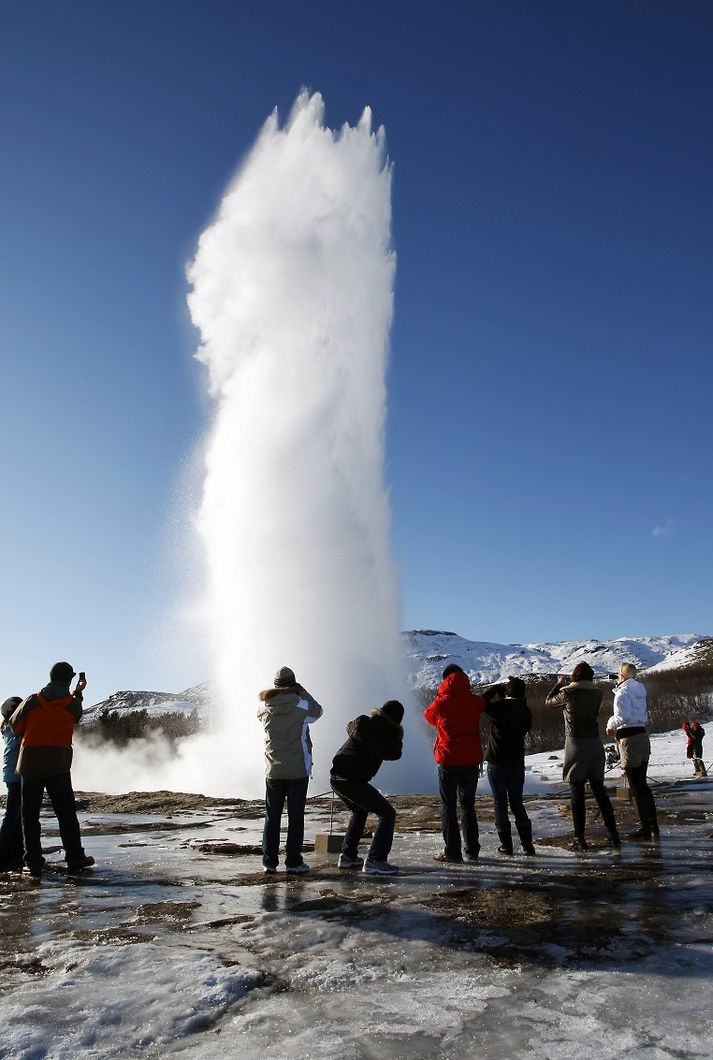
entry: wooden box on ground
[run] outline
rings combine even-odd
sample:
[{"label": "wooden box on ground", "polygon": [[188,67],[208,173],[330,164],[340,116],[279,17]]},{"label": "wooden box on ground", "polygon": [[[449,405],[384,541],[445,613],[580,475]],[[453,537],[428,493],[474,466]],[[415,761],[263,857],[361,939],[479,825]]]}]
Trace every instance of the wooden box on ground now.
[{"label": "wooden box on ground", "polygon": [[314,849],[316,853],[340,853],[344,839],[344,835],[339,833],[316,833],[314,841]]}]

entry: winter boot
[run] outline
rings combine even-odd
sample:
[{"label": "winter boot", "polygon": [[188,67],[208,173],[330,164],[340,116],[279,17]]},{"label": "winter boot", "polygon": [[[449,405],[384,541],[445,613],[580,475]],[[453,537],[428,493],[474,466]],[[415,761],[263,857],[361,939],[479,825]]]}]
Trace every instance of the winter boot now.
[{"label": "winter boot", "polygon": [[529,823],[522,825],[517,825],[518,834],[525,854],[529,856],[535,855],[536,851],[532,839],[532,825]]},{"label": "winter boot", "polygon": [[498,835],[500,839],[500,844],[498,848],[499,853],[507,855],[513,855],[513,845],[511,832],[498,831]]},{"label": "winter boot", "polygon": [[620,850],[621,846],[620,838],[617,830],[615,829],[607,829],[607,836],[609,845],[612,850]]},{"label": "winter boot", "polygon": [[584,835],[575,835],[570,846],[571,849],[575,851],[586,851],[588,848]]}]

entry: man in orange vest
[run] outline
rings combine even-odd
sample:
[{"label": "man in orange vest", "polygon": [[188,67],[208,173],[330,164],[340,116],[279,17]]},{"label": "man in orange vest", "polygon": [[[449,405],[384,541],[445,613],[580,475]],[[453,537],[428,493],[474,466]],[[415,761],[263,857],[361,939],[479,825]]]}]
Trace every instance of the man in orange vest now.
[{"label": "man in orange vest", "polygon": [[45,862],[42,856],[40,834],[40,813],[44,792],[48,792],[57,819],[68,868],[73,873],[94,864],[94,859],[86,855],[83,849],[71,780],[72,744],[73,731],[82,714],[83,691],[86,686],[85,674],[80,674],[74,692],[70,692],[70,682],[76,673],[68,662],[58,662],[50,670],[50,682],[40,692],[30,695],[18,706],[11,719],[11,728],[22,740],[16,769],[21,778],[21,811],[25,867],[33,877],[40,878]]}]

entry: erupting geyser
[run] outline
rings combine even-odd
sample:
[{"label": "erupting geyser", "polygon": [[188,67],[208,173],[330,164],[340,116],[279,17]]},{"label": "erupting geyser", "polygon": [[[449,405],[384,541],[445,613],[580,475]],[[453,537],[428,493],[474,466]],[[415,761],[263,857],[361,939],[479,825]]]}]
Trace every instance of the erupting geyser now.
[{"label": "erupting geyser", "polygon": [[255,717],[258,689],[269,686],[277,666],[289,665],[325,708],[325,717],[314,727],[315,774],[323,784],[334,752],[343,739],[346,720],[392,697],[405,697],[397,585],[389,544],[389,507],[383,479],[386,365],[396,260],[390,244],[390,168],[385,158],[383,130],[372,132],[370,110],[365,110],[357,126],[334,131],[324,127],[322,97],[301,93],[284,128],[271,116],[223,199],[215,220],[202,234],[189,272],[189,310],[202,338],[197,356],[207,367],[217,411],[207,449],[205,482],[198,523],[207,558],[209,607],[217,689],[234,767],[234,789],[239,794],[261,790],[262,734]]}]

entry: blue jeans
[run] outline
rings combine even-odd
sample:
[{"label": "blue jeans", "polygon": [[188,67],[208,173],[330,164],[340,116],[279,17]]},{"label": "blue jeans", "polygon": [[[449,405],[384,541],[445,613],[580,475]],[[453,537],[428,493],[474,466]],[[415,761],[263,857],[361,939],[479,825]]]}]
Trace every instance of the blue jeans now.
[{"label": "blue jeans", "polygon": [[6,807],[0,831],[0,871],[4,867],[23,863],[23,846],[21,820],[21,784],[18,778],[18,782],[7,783]]},{"label": "blue jeans", "polygon": [[82,859],[84,855],[70,774],[66,773],[51,777],[41,778],[21,777],[21,811],[25,864],[30,868],[41,867],[42,857],[40,833],[40,813],[45,788],[49,795],[58,823],[66,860],[70,864]]},{"label": "blue jeans", "polygon": [[[475,808],[475,797],[479,774],[478,766],[438,766],[442,824],[445,852],[448,857],[459,860],[464,852],[466,857],[477,857],[480,849],[479,838],[479,831]],[[458,805],[460,803],[463,850],[461,846],[461,837],[458,824]]]},{"label": "blue jeans", "polygon": [[332,776],[331,781],[332,787],[352,813],[342,847],[342,853],[353,859],[358,856],[358,846],[363,834],[369,812],[377,815],[378,821],[367,857],[370,861],[386,861],[392,846],[396,817],[396,813],[392,805],[370,783],[348,780]]},{"label": "blue jeans", "polygon": [[494,800],[494,812],[496,828],[501,838],[511,837],[511,828],[508,812],[508,803],[513,813],[518,833],[523,840],[526,836],[531,836],[531,825],[523,803],[523,793],[525,772],[524,767],[513,767],[488,764],[488,777]]},{"label": "blue jeans", "polygon": [[262,843],[263,857],[263,866],[276,869],[279,859],[280,829],[285,800],[287,801],[288,826],[285,855],[286,867],[297,867],[303,862],[302,851],[304,836],[304,816],[309,777],[295,779],[266,778],[266,811]]}]

